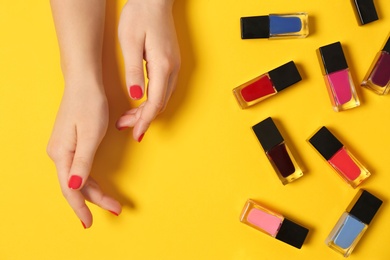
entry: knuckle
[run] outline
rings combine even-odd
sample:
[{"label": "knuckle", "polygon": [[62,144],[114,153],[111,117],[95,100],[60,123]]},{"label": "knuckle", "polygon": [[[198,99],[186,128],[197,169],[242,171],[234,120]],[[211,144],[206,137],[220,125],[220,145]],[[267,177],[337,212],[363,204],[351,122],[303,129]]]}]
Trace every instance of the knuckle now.
[{"label": "knuckle", "polygon": [[159,60],[159,69],[165,73],[169,73],[172,72],[175,66],[175,62],[174,62],[171,60],[167,58],[166,58]]},{"label": "knuckle", "polygon": [[126,73],[127,75],[143,77],[144,73],[143,68],[138,66],[133,65],[129,65],[127,66],[126,67]]},{"label": "knuckle", "polygon": [[182,63],[181,59],[179,58],[175,60],[175,66],[174,67],[175,71],[179,71],[181,69]]},{"label": "knuckle", "polygon": [[58,145],[52,142],[49,142],[46,148],[46,152],[50,159],[52,159],[54,161],[58,158],[59,150]]},{"label": "knuckle", "polygon": [[83,157],[75,157],[73,161],[73,165],[75,166],[79,169],[89,169],[91,165],[90,161],[87,158]]},{"label": "knuckle", "polygon": [[165,102],[163,100],[159,100],[157,101],[151,102],[151,105],[154,107],[155,111],[160,112],[164,109],[165,105]]}]

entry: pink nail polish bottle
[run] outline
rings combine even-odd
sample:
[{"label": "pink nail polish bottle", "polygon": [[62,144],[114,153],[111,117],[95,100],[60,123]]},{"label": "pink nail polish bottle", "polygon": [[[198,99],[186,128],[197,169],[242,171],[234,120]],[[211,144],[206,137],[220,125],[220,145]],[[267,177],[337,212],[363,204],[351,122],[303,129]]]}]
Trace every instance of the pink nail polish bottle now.
[{"label": "pink nail polish bottle", "polygon": [[300,249],[304,243],[309,231],[309,229],[290,220],[286,218],[282,215],[263,206],[253,200],[249,199],[246,203],[243,209],[240,217],[240,221],[245,224],[251,227],[256,229],[261,232],[266,234],[294,247]]},{"label": "pink nail polish bottle", "polygon": [[333,108],[336,112],[356,107],[360,105],[360,103],[348,66],[347,62],[344,55],[342,47],[340,42],[336,42],[319,48],[318,52],[321,62],[321,66],[327,88],[328,92]]}]

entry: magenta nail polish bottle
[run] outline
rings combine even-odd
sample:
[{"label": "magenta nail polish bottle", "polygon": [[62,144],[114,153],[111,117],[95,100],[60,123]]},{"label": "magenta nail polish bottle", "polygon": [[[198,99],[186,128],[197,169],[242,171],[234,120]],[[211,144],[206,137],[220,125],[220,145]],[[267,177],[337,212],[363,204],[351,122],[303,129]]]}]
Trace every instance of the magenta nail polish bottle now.
[{"label": "magenta nail polish bottle", "polygon": [[362,86],[373,91],[377,94],[384,95],[388,93],[390,89],[390,37],[389,37],[383,49],[378,53],[373,62],[361,85]]},{"label": "magenta nail polish bottle", "polygon": [[360,103],[348,66],[347,62],[345,58],[343,50],[340,42],[337,42],[321,47],[320,47],[318,51],[322,70],[327,88],[328,92],[333,108],[336,112],[356,107],[360,105]]}]

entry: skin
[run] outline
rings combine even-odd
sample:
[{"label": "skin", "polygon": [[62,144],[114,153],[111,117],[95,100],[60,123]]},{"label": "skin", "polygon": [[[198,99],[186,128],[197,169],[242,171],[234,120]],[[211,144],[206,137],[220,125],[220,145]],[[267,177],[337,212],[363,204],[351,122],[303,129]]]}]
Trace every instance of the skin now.
[{"label": "skin", "polygon": [[[108,105],[102,79],[102,50],[106,0],[51,0],[51,6],[60,49],[61,65],[65,83],[64,92],[50,139],[47,148],[47,153],[56,165],[59,183],[63,195],[82,223],[85,228],[91,227],[93,221],[92,214],[85,201],[89,201],[117,215],[121,213],[122,208],[119,202],[102,191],[98,184],[90,175],[91,169],[96,151],[106,132],[108,125]],[[176,86],[177,79],[180,66],[180,54],[172,14],[173,0],[129,0],[123,8],[119,23],[118,34],[125,65],[125,74],[127,87],[139,86],[141,90],[141,95],[133,99],[139,99],[147,92],[147,99],[138,107],[128,110],[117,120],[116,127],[121,130],[132,127],[134,140],[140,141],[153,120],[164,110]],[[69,187],[69,180],[74,176],[82,181],[79,187]],[[145,59],[149,86],[145,86],[143,64]]]}]

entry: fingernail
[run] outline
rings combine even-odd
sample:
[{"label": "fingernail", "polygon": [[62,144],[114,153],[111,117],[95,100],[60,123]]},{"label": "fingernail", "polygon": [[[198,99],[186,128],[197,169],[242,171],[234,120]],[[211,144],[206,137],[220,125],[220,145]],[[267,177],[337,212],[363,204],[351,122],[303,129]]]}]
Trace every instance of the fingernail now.
[{"label": "fingernail", "polygon": [[86,226],[83,221],[80,220],[84,229],[86,229]]},{"label": "fingernail", "polygon": [[116,216],[119,216],[119,214],[113,211],[108,210],[109,212]]},{"label": "fingernail", "polygon": [[142,88],[138,85],[133,85],[131,86],[130,86],[129,90],[131,98],[135,99],[139,99],[142,98]]},{"label": "fingernail", "polygon": [[122,126],[124,127],[118,127],[117,129],[120,131],[130,128],[126,126]]},{"label": "fingernail", "polygon": [[144,133],[140,135],[138,139],[138,142],[141,142],[143,138],[145,133]]},{"label": "fingernail", "polygon": [[76,175],[72,175],[69,180],[68,185],[69,188],[72,189],[76,189],[80,188],[80,187],[82,183],[82,179],[81,177]]}]

